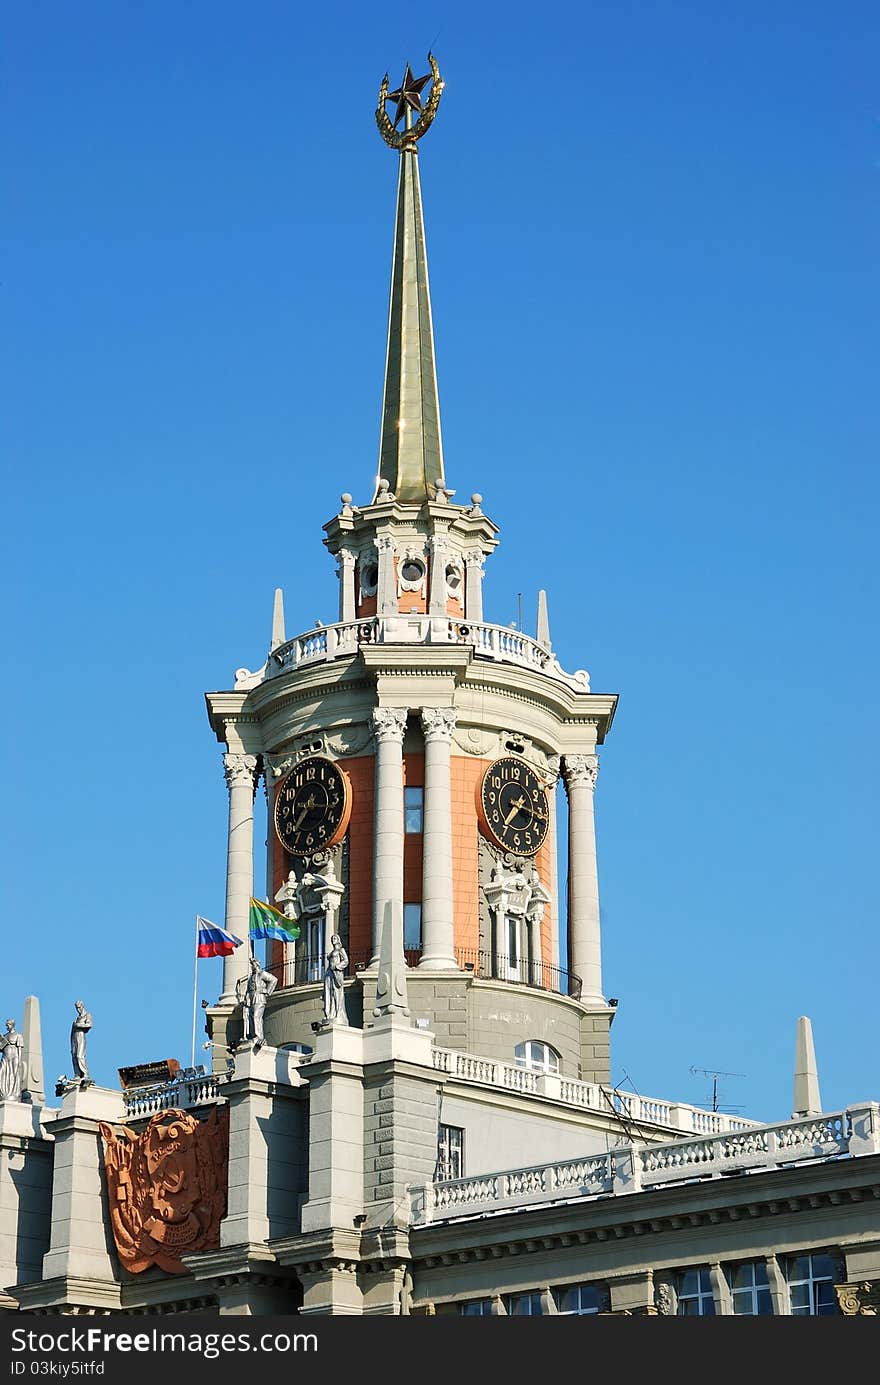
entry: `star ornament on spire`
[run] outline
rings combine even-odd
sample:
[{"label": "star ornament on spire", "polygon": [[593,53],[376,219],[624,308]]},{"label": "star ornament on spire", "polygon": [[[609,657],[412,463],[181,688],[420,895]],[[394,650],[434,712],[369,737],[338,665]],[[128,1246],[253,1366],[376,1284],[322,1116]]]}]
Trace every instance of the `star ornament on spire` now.
[{"label": "star ornament on spire", "polygon": [[397,103],[396,111],[393,122],[393,126],[397,128],[408,107],[418,115],[422,112],[421,95],[424,88],[431,79],[431,72],[420,78],[415,77],[408,62],[401,86],[387,96],[386,101],[393,101]]},{"label": "star ornament on spire", "polygon": [[[444,85],[437,62],[430,51],[427,56],[430,73],[422,77],[415,77],[408,63],[401,87],[390,93],[387,72],[381,84],[376,112],[377,127],[386,143],[394,150],[414,152],[418,141],[430,126],[437,112]],[[386,108],[390,102],[396,103],[393,123]],[[408,119],[410,111],[417,117],[411,124]],[[404,128],[399,131],[396,127],[406,117]]]}]

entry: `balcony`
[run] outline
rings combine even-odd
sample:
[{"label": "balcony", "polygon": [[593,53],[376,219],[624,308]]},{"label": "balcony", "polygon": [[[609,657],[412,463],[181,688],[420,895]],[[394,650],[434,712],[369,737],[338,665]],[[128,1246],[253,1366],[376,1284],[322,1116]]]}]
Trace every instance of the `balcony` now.
[{"label": "balcony", "polygon": [[[467,975],[548,991],[578,1000],[581,994],[582,978],[550,964],[523,958],[515,959],[482,951],[456,948],[455,955],[458,968]],[[289,988],[319,983],[323,981],[324,959],[299,957],[267,968],[276,978],[279,988]],[[356,977],[370,966],[371,954],[367,952],[350,953],[346,977]],[[421,949],[406,949],[404,955],[407,966],[417,970],[421,957]]]},{"label": "balcony", "polygon": [[234,690],[249,690],[271,679],[298,669],[354,655],[362,646],[387,644],[472,646],[476,658],[530,669],[557,681],[573,691],[590,693],[589,674],[584,670],[566,673],[550,649],[521,631],[490,623],[417,615],[384,616],[317,626],[285,642],[270,653],[265,664],[257,672],[242,668],[235,671]]}]

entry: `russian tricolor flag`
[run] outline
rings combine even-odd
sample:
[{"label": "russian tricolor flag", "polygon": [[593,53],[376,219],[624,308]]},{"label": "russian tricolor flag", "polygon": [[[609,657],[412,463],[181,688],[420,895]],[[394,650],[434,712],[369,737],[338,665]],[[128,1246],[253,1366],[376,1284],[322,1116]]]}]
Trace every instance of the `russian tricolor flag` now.
[{"label": "russian tricolor flag", "polygon": [[243,940],[236,937],[219,926],[197,915],[197,958],[203,958],[219,956],[224,957],[231,955],[237,947],[241,945]]}]

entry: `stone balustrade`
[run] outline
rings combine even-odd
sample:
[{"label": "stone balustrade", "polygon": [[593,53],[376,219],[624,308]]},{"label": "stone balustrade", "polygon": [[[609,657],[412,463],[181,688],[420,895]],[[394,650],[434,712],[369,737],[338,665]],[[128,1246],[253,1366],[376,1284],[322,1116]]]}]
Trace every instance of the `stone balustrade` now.
[{"label": "stone balustrade", "polygon": [[687,1182],[845,1157],[853,1158],[880,1153],[880,1102],[836,1112],[695,1139],[649,1145],[633,1144],[598,1155],[412,1187],[410,1191],[412,1225],[560,1201],[635,1193],[677,1182]]},{"label": "stone balustrade", "polygon": [[270,679],[299,668],[355,654],[363,644],[452,644],[473,646],[476,656],[537,671],[579,692],[590,692],[589,675],[583,669],[569,675],[562,669],[553,653],[544,645],[520,631],[491,623],[444,619],[419,614],[375,617],[317,626],[287,641],[271,652],[262,668],[254,672],[244,668],[235,671],[235,690],[248,690]]},{"label": "stone balustrade", "polygon": [[498,1060],[489,1059],[449,1049],[435,1048],[433,1054],[434,1067],[456,1079],[552,1099],[562,1104],[613,1114],[637,1126],[682,1131],[703,1135],[751,1130],[757,1122],[695,1107],[688,1104],[664,1101],[553,1074],[537,1072]]},{"label": "stone balustrade", "polygon": [[148,1117],[160,1111],[175,1108],[187,1109],[213,1103],[223,1096],[223,1087],[230,1079],[231,1073],[205,1073],[192,1077],[178,1078],[165,1083],[128,1089],[122,1092],[126,1118]]}]

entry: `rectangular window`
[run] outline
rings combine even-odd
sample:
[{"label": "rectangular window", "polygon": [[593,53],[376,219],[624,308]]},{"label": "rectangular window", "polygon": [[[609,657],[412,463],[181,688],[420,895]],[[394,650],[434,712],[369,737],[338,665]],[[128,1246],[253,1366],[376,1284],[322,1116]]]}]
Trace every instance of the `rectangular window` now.
[{"label": "rectangular window", "polygon": [[422,946],[421,930],[422,907],[420,903],[404,903],[404,951],[418,951]]},{"label": "rectangular window", "polygon": [[504,1301],[508,1316],[533,1316],[542,1314],[541,1292],[537,1291],[522,1294],[505,1296]]},{"label": "rectangular window", "polygon": [[683,1272],[679,1277],[678,1290],[678,1315],[687,1316],[715,1316],[715,1309],[709,1267],[701,1267]]},{"label": "rectangular window", "polygon": [[464,1129],[440,1123],[438,1130],[438,1151],[435,1181],[442,1181],[464,1177],[463,1154]]},{"label": "rectangular window", "polygon": [[420,787],[405,787],[404,795],[405,833],[410,834],[421,834],[423,831],[424,789]]},{"label": "rectangular window", "polygon": [[322,979],[325,967],[325,917],[321,915],[308,921],[306,931],[305,981],[318,981]]},{"label": "rectangular window", "polygon": [[729,1277],[734,1315],[752,1315],[759,1316],[772,1315],[773,1311],[767,1275],[767,1266],[763,1260],[732,1265],[729,1270]]},{"label": "rectangular window", "polygon": [[465,1302],[459,1303],[459,1314],[463,1316],[476,1316],[491,1315],[492,1311],[492,1303],[491,1299],[478,1299]]},{"label": "rectangular window", "polygon": [[596,1286],[589,1284],[580,1284],[560,1288],[554,1291],[558,1314],[565,1315],[592,1315],[597,1314],[601,1311],[602,1303],[602,1291]]},{"label": "rectangular window", "polygon": [[786,1263],[786,1276],[789,1288],[792,1315],[798,1316],[813,1315],[835,1315],[838,1311],[834,1289],[834,1263],[828,1254],[809,1254],[790,1258]]}]

